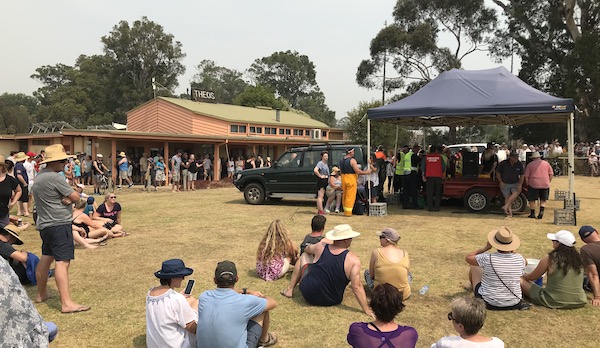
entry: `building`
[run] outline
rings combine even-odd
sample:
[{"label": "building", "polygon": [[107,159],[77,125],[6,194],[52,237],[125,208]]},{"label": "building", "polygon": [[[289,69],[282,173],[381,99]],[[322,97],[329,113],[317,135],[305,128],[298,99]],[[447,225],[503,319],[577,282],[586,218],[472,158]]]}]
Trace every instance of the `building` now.
[{"label": "building", "polygon": [[[70,153],[85,153],[94,156],[100,152],[111,162],[111,168],[115,168],[115,156],[119,151],[124,151],[135,159],[140,158],[144,152],[151,155],[161,154],[168,160],[178,149],[201,156],[209,154],[219,163],[217,159],[255,154],[276,159],[290,147],[306,145],[311,143],[340,142],[346,141],[342,130],[332,128],[299,112],[275,110],[263,107],[247,107],[225,104],[220,104],[165,97],[158,97],[135,108],[127,113],[127,130],[120,130],[110,126],[111,129],[76,129],[63,122],[58,122],[33,126],[29,134],[0,135],[0,153],[6,154],[11,150],[29,150],[37,153],[50,144],[61,143]],[[215,165],[215,178],[219,178],[220,166]]]}]

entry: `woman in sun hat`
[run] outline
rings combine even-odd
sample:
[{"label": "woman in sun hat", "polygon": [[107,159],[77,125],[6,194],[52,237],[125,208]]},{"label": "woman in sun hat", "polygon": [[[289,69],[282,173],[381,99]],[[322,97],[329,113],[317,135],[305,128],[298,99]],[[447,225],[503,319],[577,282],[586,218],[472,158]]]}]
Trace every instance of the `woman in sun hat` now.
[{"label": "woman in sun hat", "polygon": [[329,214],[331,206],[335,198],[335,202],[336,206],[335,209],[335,213],[339,213],[340,211],[342,197],[343,191],[342,192],[340,170],[336,165],[331,170],[331,174],[329,178],[328,185],[326,189],[326,193],[328,198],[325,207],[325,212]]},{"label": "woman in sun hat", "polygon": [[196,347],[196,337],[198,300],[193,297],[187,296],[173,290],[180,287],[185,277],[193,274],[193,269],[186,267],[183,261],[179,259],[171,259],[163,262],[160,270],[154,273],[155,277],[160,279],[160,285],[149,290],[146,299],[146,343],[148,348],[162,348],[166,347],[179,348]]},{"label": "woman in sun hat", "polygon": [[365,271],[365,279],[370,289],[380,284],[388,283],[396,287],[402,293],[404,301],[411,296],[411,290],[409,282],[410,278],[409,273],[410,263],[408,253],[397,246],[400,239],[399,233],[394,228],[386,228],[376,233],[379,239],[380,247],[376,249],[372,252],[368,270]]},{"label": "woman in sun hat", "polygon": [[[583,270],[584,266],[582,258],[574,245],[576,241],[574,235],[569,231],[565,230],[561,230],[556,233],[548,233],[547,238],[551,240],[553,250],[541,260],[533,272],[524,275],[521,279],[521,286],[524,294],[528,296],[534,304],[556,309],[563,309],[583,307],[587,302],[587,297],[582,287],[584,273]],[[547,282],[544,288],[532,282],[542,276],[547,271]]]},{"label": "woman in sun hat", "polygon": [[10,222],[10,217],[9,212],[12,207],[17,204],[18,201],[21,196],[22,192],[21,188],[18,182],[13,176],[7,175],[9,167],[4,157],[0,155],[0,227],[7,226]]},{"label": "woman in sun hat", "polygon": [[[527,309],[531,306],[522,300],[522,293],[520,285],[520,278],[524,271],[525,259],[515,251],[520,245],[520,239],[507,227],[503,226],[488,233],[486,246],[470,253],[466,257],[466,261],[470,265],[469,276],[475,296],[483,299],[486,303],[488,309],[500,310]],[[492,248],[497,249],[496,253],[485,253]]]}]

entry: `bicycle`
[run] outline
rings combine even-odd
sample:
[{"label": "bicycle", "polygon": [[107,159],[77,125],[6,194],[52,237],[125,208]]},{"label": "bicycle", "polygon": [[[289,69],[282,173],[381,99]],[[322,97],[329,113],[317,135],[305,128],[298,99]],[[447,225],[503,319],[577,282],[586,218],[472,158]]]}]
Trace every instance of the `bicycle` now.
[{"label": "bicycle", "polygon": [[103,195],[110,189],[112,180],[111,173],[112,172],[108,171],[103,174],[100,179],[99,186],[99,190],[102,195]]}]

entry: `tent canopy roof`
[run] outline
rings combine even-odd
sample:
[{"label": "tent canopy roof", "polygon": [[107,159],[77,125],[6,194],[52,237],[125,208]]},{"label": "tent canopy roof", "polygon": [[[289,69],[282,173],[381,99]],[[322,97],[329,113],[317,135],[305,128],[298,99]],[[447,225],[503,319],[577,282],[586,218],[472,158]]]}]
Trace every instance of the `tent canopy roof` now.
[{"label": "tent canopy roof", "polygon": [[481,124],[493,124],[516,125],[532,123],[547,123],[566,122],[569,114],[574,111],[574,99],[557,98],[531,87],[503,67],[469,71],[456,69],[444,72],[415,93],[403,99],[390,104],[368,110],[368,118],[372,120],[387,120],[407,126],[461,126]]}]

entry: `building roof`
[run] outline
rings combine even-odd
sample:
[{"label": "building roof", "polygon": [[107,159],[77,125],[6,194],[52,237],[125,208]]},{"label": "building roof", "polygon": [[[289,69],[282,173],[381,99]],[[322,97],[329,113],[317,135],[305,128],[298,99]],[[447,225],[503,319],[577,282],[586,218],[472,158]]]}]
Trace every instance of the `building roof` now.
[{"label": "building roof", "polygon": [[276,121],[276,110],[268,108],[237,106],[237,105],[197,102],[191,100],[165,97],[160,97],[158,98],[186,109],[194,113],[223,120],[229,122],[252,123],[259,124],[296,127],[301,127],[329,129],[330,127],[324,123],[313,119],[306,115],[291,111],[280,111],[280,121]]}]

